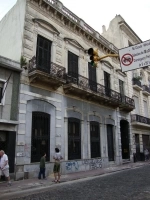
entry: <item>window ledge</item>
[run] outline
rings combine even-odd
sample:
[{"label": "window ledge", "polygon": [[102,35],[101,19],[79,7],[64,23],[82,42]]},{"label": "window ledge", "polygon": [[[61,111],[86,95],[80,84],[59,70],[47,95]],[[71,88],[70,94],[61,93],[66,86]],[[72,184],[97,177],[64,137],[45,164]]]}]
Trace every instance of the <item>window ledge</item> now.
[{"label": "window ledge", "polygon": [[0,123],[12,124],[17,125],[19,124],[19,121],[6,120],[0,119]]}]

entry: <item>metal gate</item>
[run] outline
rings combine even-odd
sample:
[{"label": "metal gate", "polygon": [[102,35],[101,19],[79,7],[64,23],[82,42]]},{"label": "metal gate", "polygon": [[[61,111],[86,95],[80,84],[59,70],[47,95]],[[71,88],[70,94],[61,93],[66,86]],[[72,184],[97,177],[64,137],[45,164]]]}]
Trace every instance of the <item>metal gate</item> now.
[{"label": "metal gate", "polygon": [[91,158],[101,157],[100,156],[100,136],[99,123],[97,122],[92,121],[91,123],[90,121],[90,131],[91,147]]},{"label": "metal gate", "polygon": [[124,120],[121,120],[120,123],[121,141],[122,147],[122,159],[128,159],[130,158],[129,145],[129,125],[128,121]]},{"label": "metal gate", "polygon": [[135,134],[135,138],[136,152],[136,161],[140,161],[141,160],[140,149],[139,135],[140,134]]},{"label": "metal gate", "polygon": [[68,160],[79,159],[81,159],[81,129],[80,120],[75,118],[68,118]]},{"label": "metal gate", "polygon": [[46,113],[40,112],[33,112],[32,115],[32,138],[31,145],[32,143],[31,150],[31,162],[39,162],[41,157],[43,153],[46,153],[46,160],[49,161],[50,159],[50,115]]},{"label": "metal gate", "polygon": [[114,161],[114,148],[113,133],[113,125],[108,124],[107,127],[107,135],[108,149],[108,155],[109,161]]}]

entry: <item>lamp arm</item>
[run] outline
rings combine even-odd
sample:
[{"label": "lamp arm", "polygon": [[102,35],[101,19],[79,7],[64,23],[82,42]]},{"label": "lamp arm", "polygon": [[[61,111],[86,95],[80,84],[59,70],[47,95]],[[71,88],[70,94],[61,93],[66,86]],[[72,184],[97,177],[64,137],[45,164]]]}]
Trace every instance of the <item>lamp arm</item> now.
[{"label": "lamp arm", "polygon": [[98,58],[98,62],[99,61],[107,57],[118,57],[120,55],[116,54],[107,54],[106,56],[100,57]]}]

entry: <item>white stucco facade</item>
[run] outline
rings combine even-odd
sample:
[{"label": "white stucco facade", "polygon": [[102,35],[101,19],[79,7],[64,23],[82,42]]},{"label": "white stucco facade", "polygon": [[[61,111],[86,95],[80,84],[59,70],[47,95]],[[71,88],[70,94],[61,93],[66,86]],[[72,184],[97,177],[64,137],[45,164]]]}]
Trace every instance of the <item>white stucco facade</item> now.
[{"label": "white stucco facade", "polygon": [[[70,11],[59,1],[54,1],[18,0],[17,3],[1,22],[0,29],[4,36],[3,40],[0,39],[0,44],[4,45],[3,41],[8,37],[9,43],[5,46],[9,47],[9,52],[4,48],[1,54],[18,61],[22,55],[25,59],[31,63],[24,67],[21,78],[19,104],[19,120],[16,143],[16,154],[15,165],[16,179],[20,179],[26,176],[37,176],[39,168],[39,161],[33,162],[32,153],[35,147],[33,143],[33,128],[33,119],[34,113],[46,113],[49,117],[50,124],[48,132],[50,133],[48,155],[47,170],[47,174],[52,173],[53,169],[53,155],[55,147],[59,147],[64,158],[62,165],[62,174],[78,171],[88,170],[117,165],[119,165],[126,161],[132,162],[133,156],[132,139],[132,130],[130,124],[130,112],[134,107],[134,101],[132,101],[133,90],[131,81],[132,75],[127,76],[126,73],[122,73],[120,68],[119,59],[115,58],[108,58],[103,62],[99,63],[96,69],[96,91],[94,92],[89,84],[90,75],[88,66],[89,58],[87,51],[90,47],[98,48],[100,56],[118,52],[118,50],[113,44],[109,42],[82,20]],[[53,65],[55,69],[53,72],[55,76],[55,79],[51,72],[46,73],[38,69],[37,61],[38,36],[51,43],[51,68],[51,70]],[[80,158],[70,159],[69,148],[69,120],[75,119],[80,125],[80,136],[78,137],[80,149]],[[68,83],[65,77],[70,77],[68,64],[69,56],[68,51],[78,57],[78,78],[72,82]],[[99,132],[98,137],[100,157],[92,157],[91,144],[91,122],[97,124]],[[121,126],[126,126],[128,141],[124,150],[127,154],[127,158],[123,158],[122,149],[123,151],[123,131]],[[57,68],[63,69],[66,72],[60,81],[57,76]],[[1,30],[3,23],[12,23],[12,33],[10,34],[7,27]],[[105,72],[109,77],[110,83],[110,87],[107,95],[106,87]],[[21,23],[16,16],[16,20],[11,21],[14,10],[17,16],[21,10]],[[124,90],[123,98],[120,94],[120,89],[119,80],[123,82]],[[21,25],[21,31],[12,37]],[[34,57],[36,57],[36,62],[32,62]],[[43,146],[46,142],[42,141]],[[122,122],[127,125],[121,125]],[[111,160],[110,158],[109,151],[111,155]]]}]

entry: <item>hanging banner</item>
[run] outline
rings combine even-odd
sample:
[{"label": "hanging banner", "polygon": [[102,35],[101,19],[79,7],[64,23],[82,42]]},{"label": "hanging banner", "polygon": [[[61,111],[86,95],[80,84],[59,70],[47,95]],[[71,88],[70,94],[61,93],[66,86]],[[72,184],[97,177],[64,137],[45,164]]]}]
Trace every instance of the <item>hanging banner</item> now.
[{"label": "hanging banner", "polygon": [[149,40],[142,43],[132,46],[124,48],[119,50],[120,63],[122,71],[123,72],[129,71],[132,70],[139,68],[145,67],[150,65],[150,40]]}]

